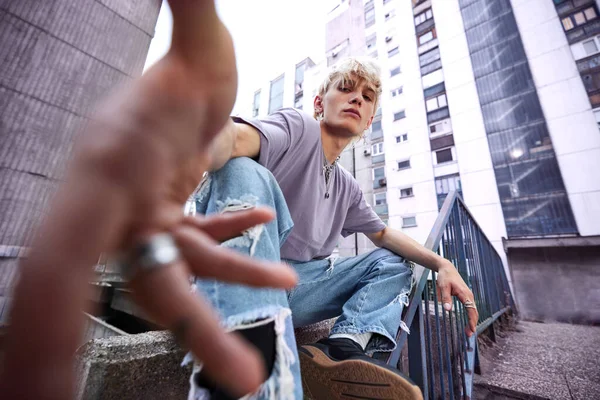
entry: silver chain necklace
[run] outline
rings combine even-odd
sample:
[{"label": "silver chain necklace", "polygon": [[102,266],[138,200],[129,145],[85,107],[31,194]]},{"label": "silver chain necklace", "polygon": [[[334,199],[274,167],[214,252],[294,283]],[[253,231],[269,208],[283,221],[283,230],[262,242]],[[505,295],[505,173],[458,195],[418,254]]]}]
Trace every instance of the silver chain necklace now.
[{"label": "silver chain necklace", "polygon": [[331,174],[333,170],[336,166],[340,158],[340,156],[338,156],[330,165],[327,163],[327,159],[325,159],[323,167],[323,171],[325,179],[326,185],[326,192],[325,197],[327,200],[330,196],[329,191]]}]

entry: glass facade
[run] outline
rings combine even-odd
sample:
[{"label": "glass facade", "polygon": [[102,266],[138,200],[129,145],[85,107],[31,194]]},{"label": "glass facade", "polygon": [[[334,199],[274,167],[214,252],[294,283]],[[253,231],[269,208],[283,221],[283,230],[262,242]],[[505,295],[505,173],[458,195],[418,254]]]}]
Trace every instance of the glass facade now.
[{"label": "glass facade", "polygon": [[509,0],[459,0],[478,92],[508,235],[512,237],[543,236],[569,234],[577,234],[577,229],[561,175],[520,36]]}]

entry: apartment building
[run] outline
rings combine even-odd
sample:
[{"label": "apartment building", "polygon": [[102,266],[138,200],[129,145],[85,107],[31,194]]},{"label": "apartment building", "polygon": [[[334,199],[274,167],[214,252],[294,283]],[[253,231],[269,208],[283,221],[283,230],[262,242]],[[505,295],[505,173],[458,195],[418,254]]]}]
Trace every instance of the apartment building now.
[{"label": "apartment building", "polygon": [[[297,105],[312,113],[312,100],[328,66],[348,56],[366,55],[377,58],[383,70],[383,97],[367,142],[360,142],[343,153],[342,164],[356,176],[369,202],[389,225],[402,230],[420,242],[425,241],[446,195],[452,189],[458,190],[479,224],[506,261],[506,248],[513,243],[532,248],[560,242],[575,246],[595,241],[600,234],[600,178],[595,176],[600,166],[600,22],[597,3],[592,0],[385,0],[358,1],[342,0],[330,12],[326,28],[326,53],[322,62],[303,61],[301,102],[297,94],[297,68],[286,73],[291,79],[280,84],[278,78],[268,84],[270,97],[255,100],[255,115],[263,115],[274,110],[270,105],[283,85],[283,106]],[[340,240],[339,255],[350,255],[369,250],[373,246],[361,235]]]}]

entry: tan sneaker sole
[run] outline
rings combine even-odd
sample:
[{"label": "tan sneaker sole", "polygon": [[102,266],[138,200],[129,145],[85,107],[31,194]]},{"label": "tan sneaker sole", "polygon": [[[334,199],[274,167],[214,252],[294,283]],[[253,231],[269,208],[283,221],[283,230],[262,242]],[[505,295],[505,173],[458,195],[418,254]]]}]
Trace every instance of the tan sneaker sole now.
[{"label": "tan sneaker sole", "polygon": [[336,361],[331,359],[319,349],[309,345],[301,346],[299,353],[303,388],[305,397],[314,400],[336,400],[340,399],[349,400],[358,399],[381,400],[422,400],[423,398],[420,388],[404,377],[398,374],[367,361],[359,360]]}]

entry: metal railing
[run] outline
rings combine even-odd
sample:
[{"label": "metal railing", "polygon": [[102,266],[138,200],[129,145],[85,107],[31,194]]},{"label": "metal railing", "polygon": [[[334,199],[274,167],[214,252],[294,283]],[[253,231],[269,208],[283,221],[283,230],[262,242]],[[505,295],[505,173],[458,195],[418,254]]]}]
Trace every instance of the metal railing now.
[{"label": "metal railing", "polygon": [[[397,349],[388,356],[387,362],[405,371],[422,390],[425,399],[471,399],[476,350],[476,337],[507,311],[515,308],[502,260],[469,211],[456,191],[451,191],[447,196],[425,245],[429,249],[450,260],[473,292],[479,316],[476,334],[467,339],[464,328],[467,324],[467,312],[457,299],[453,299],[453,309],[450,313],[443,309],[436,288],[436,273],[417,265],[414,270],[415,282],[408,307],[404,310],[402,321],[410,328],[410,335],[402,329],[397,335]],[[407,357],[403,350],[408,340]]]}]

